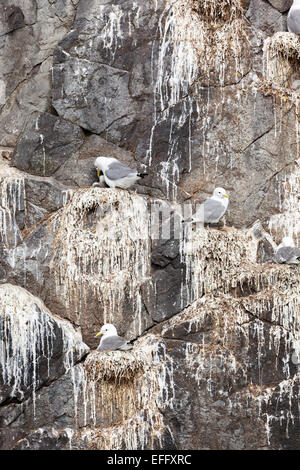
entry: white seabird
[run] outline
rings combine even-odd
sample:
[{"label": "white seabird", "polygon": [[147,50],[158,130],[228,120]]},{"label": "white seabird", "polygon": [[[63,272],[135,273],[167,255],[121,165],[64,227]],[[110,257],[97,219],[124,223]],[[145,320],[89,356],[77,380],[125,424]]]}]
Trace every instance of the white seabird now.
[{"label": "white seabird", "polygon": [[[146,176],[148,173],[140,173],[132,169],[124,164],[120,162],[115,158],[109,157],[99,157],[95,159],[94,165],[97,171],[97,174],[100,182],[102,176],[103,176],[106,183],[109,187],[114,188],[116,187],[124,189],[128,189],[133,185],[140,179]],[[101,175],[102,171],[103,175]]]},{"label": "white seabird", "polygon": [[116,350],[120,350],[124,351],[132,349],[132,344],[124,338],[118,336],[116,328],[113,324],[104,324],[101,329],[96,335],[96,337],[102,335],[99,345],[97,349],[98,351],[111,350],[109,351]]},{"label": "white seabird", "polygon": [[218,223],[225,213],[227,209],[229,201],[229,197],[226,193],[225,189],[218,187],[214,191],[212,196],[207,199],[204,203],[202,203],[194,215],[189,219],[185,222],[198,222],[207,223],[211,224]]}]

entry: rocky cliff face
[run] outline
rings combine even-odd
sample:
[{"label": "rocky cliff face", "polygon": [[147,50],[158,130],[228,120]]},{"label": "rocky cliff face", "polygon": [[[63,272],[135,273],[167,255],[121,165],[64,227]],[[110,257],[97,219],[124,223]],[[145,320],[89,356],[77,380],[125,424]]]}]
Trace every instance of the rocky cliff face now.
[{"label": "rocky cliff face", "polygon": [[[299,47],[297,37],[286,31],[286,15],[292,1],[238,0],[128,0],[3,1],[0,10],[0,284],[0,449],[299,449],[299,372],[292,355],[299,345],[300,272],[298,268],[273,264],[272,251],[283,235],[292,235],[300,244],[299,191]],[[190,205],[202,200],[219,184],[231,194],[225,230],[181,225],[179,214]],[[148,176],[131,191],[90,186],[97,179],[92,160],[99,155],[113,156],[134,167],[147,169]],[[119,333],[135,341],[132,352],[97,353],[95,335],[103,321],[115,323]]]}]

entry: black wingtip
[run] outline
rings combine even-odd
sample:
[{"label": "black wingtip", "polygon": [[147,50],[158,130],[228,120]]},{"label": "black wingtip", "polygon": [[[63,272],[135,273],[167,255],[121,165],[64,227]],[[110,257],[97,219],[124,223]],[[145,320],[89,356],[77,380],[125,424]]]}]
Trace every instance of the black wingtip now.
[{"label": "black wingtip", "polygon": [[148,176],[148,173],[138,173],[138,176],[142,178],[145,178],[143,177]]}]

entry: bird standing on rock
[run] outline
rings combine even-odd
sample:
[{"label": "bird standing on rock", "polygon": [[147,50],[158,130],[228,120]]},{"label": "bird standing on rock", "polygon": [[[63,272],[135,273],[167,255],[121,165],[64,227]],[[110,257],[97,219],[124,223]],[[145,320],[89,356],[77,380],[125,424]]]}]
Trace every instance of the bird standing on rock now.
[{"label": "bird standing on rock", "polygon": [[300,0],[294,0],[292,5],[289,11],[287,19],[287,23],[288,31],[294,33],[298,35],[300,35]]},{"label": "bird standing on rock", "polygon": [[204,203],[202,203],[194,215],[189,219],[184,222],[191,222],[189,223],[197,222],[201,222],[205,224],[217,224],[226,212],[228,205],[229,201],[229,197],[226,193],[225,189],[218,187],[214,191],[212,196],[207,199]]},{"label": "bird standing on rock", "polygon": [[[115,158],[109,157],[99,157],[95,159],[94,165],[96,169],[99,180],[101,183],[101,177],[103,176],[106,184],[112,188],[119,187],[117,188],[128,189],[133,185],[140,179],[146,176],[148,173],[140,173],[132,169],[124,164],[120,162]],[[103,175],[100,175],[102,171]]]},{"label": "bird standing on rock", "polygon": [[104,324],[99,332],[97,333],[95,337],[102,335],[99,345],[97,349],[98,351],[113,350],[120,350],[124,351],[132,349],[132,344],[128,341],[122,337],[118,336],[116,328],[113,324]]}]

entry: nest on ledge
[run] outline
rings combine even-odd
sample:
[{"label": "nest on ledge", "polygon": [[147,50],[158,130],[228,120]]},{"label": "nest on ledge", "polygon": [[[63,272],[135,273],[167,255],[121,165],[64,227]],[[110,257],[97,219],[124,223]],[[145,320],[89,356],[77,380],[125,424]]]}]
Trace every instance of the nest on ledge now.
[{"label": "nest on ledge", "polygon": [[271,37],[266,40],[265,44],[271,57],[276,54],[281,54],[284,58],[292,60],[300,60],[300,43],[299,38],[296,34],[292,33],[284,32],[277,32]]},{"label": "nest on ledge", "polygon": [[137,374],[143,372],[147,363],[149,363],[149,352],[140,348],[136,348],[136,350],[128,351],[94,351],[89,354],[85,362],[85,367],[87,374],[89,380],[96,383],[103,382],[112,382],[116,384],[127,382],[131,382]]},{"label": "nest on ledge", "polygon": [[[299,38],[296,34],[287,32],[277,32],[271,37],[269,37],[265,40],[263,50],[263,60],[264,66],[263,68],[264,78],[267,83],[272,86],[271,94],[280,96],[283,100],[288,99],[295,103],[298,107],[298,100],[295,93],[298,90],[300,77],[299,72],[300,46],[300,42]],[[287,96],[283,96],[282,93],[287,94]]]}]

